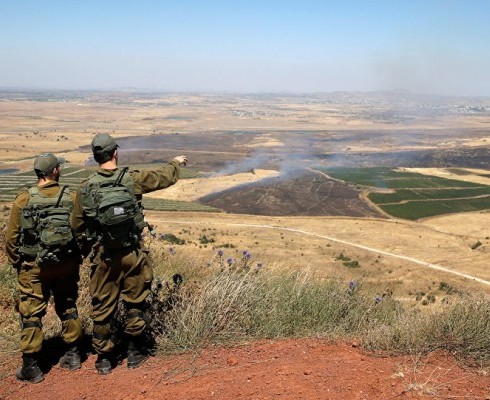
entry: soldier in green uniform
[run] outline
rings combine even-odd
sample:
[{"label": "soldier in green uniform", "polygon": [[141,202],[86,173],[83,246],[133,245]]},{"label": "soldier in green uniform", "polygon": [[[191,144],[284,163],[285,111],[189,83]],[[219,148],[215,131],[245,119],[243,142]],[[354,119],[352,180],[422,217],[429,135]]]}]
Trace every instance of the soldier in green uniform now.
[{"label": "soldier in green uniform", "polygon": [[[79,268],[81,259],[80,253],[70,227],[70,214],[76,194],[64,192],[58,183],[63,159],[49,153],[41,155],[35,159],[34,169],[38,179],[37,184],[26,191],[20,192],[13,203],[6,235],[6,251],[9,263],[18,271],[18,287],[20,296],[18,307],[21,324],[21,332],[20,349],[22,353],[22,365],[17,371],[16,375],[19,380],[35,383],[41,382],[45,378],[39,366],[40,354],[44,337],[41,318],[45,315],[49,298],[52,292],[55,303],[55,310],[62,323],[62,336],[67,348],[65,354],[60,360],[60,367],[72,370],[80,368],[80,358],[78,344],[82,334],[82,325],[77,313],[76,302],[78,293]],[[51,241],[54,246],[46,247]],[[55,213],[51,212],[56,203]],[[54,229],[51,221],[56,221]],[[66,223],[63,227],[63,217]]]},{"label": "soldier in green uniform", "polygon": [[128,341],[128,353],[127,364],[128,368],[137,368],[148,358],[148,351],[144,337],[147,320],[144,306],[145,300],[150,293],[153,276],[147,250],[142,247],[141,235],[144,224],[141,206],[142,194],[169,187],[179,180],[180,167],[188,162],[185,156],[178,156],[161,168],[140,170],[129,170],[118,168],[118,146],[113,137],[108,134],[97,134],[92,141],[92,149],[95,161],[100,165],[97,172],[83,182],[77,193],[72,219],[72,226],[84,254],[91,252],[92,267],[89,286],[92,299],[93,338],[92,345],[97,354],[96,367],[99,374],[109,374],[115,362],[114,349],[121,338],[113,331],[111,323],[116,311],[119,299],[122,299],[128,311],[124,325],[124,333]]}]

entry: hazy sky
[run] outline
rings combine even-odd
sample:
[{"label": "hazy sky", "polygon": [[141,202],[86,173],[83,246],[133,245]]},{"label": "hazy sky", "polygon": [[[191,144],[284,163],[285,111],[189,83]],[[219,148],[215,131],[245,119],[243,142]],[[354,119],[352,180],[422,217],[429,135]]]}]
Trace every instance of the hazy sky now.
[{"label": "hazy sky", "polygon": [[406,89],[422,93],[490,96],[490,0],[347,0],[343,1],[313,0],[201,0],[135,0],[131,1],[119,0],[0,0],[0,87],[71,89],[88,89],[137,88],[172,91],[309,92],[352,90]]}]

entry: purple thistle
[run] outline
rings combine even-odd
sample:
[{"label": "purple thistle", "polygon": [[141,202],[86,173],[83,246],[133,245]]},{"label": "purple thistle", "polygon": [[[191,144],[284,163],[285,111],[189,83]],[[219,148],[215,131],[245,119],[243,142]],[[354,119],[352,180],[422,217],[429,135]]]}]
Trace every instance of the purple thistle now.
[{"label": "purple thistle", "polygon": [[232,265],[234,261],[233,258],[229,257],[227,260],[227,264],[230,266]]},{"label": "purple thistle", "polygon": [[172,246],[170,247],[169,248],[169,252],[173,255],[175,255],[176,251],[174,247]]},{"label": "purple thistle", "polygon": [[352,291],[356,289],[357,287],[357,282],[353,280],[349,281],[349,290]]},{"label": "purple thistle", "polygon": [[383,300],[383,297],[379,296],[378,295],[375,299],[375,303],[378,304]]},{"label": "purple thistle", "polygon": [[242,254],[245,259],[250,260],[252,256],[250,252],[247,251],[249,250],[243,250]]},{"label": "purple thistle", "polygon": [[220,258],[224,255],[224,251],[221,249],[220,248],[217,252],[217,254]]}]

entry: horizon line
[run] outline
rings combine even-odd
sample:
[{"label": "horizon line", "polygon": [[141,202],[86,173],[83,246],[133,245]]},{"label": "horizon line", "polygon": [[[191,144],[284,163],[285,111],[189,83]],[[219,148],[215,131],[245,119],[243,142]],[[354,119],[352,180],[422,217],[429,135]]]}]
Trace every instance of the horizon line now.
[{"label": "horizon line", "polygon": [[369,94],[382,93],[402,93],[415,96],[426,96],[450,98],[460,97],[471,98],[490,98],[490,95],[449,94],[439,94],[416,92],[402,88],[389,89],[367,90],[343,90],[321,91],[299,91],[285,90],[251,91],[229,90],[204,90],[200,89],[192,90],[184,90],[155,88],[133,87],[95,88],[61,88],[39,87],[5,86],[0,86],[0,91],[7,92],[66,92],[109,93],[124,92],[128,93],[169,94],[187,94],[210,95],[291,95],[298,96],[335,94],[344,93]]}]

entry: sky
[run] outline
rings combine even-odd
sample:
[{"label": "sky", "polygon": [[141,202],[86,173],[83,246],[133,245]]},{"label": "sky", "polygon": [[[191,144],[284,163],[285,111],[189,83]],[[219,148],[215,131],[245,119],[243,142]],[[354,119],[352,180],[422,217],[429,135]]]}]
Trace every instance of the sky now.
[{"label": "sky", "polygon": [[417,93],[445,95],[490,96],[490,0],[243,0],[132,0],[0,0],[0,87],[34,89],[132,89],[185,92],[298,93],[405,89]]}]

